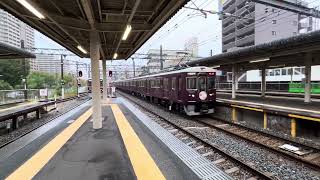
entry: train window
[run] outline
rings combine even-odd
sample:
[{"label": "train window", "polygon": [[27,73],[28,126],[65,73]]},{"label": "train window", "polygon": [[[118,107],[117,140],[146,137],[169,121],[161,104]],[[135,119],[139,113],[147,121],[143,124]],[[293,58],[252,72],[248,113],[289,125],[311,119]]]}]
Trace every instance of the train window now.
[{"label": "train window", "polygon": [[168,90],[169,88],[168,78],[164,78],[163,80],[163,84],[164,90]]},{"label": "train window", "polygon": [[204,76],[200,77],[198,79],[198,87],[199,85],[198,89],[201,91],[206,91],[206,77]]},{"label": "train window", "polygon": [[214,89],[215,87],[215,77],[208,77],[208,89]]},{"label": "train window", "polygon": [[187,89],[191,89],[194,90],[192,89],[197,89],[196,84],[196,77],[188,77],[186,78],[187,84]]},{"label": "train window", "polygon": [[181,82],[183,82],[181,77],[180,79],[179,77],[179,83],[178,81],[179,85],[179,88],[178,86],[179,91],[183,89],[182,86],[183,83]]},{"label": "train window", "polygon": [[282,74],[281,72],[282,75],[287,75],[287,69],[283,69],[281,70]]},{"label": "train window", "polygon": [[171,81],[171,87],[174,91],[176,88],[176,78],[174,76]]},{"label": "train window", "polygon": [[160,86],[160,79],[155,79],[157,80],[151,80],[151,87],[154,88],[159,88]]},{"label": "train window", "polygon": [[161,87],[161,79],[157,79],[156,82],[156,87],[159,87],[157,88]]}]

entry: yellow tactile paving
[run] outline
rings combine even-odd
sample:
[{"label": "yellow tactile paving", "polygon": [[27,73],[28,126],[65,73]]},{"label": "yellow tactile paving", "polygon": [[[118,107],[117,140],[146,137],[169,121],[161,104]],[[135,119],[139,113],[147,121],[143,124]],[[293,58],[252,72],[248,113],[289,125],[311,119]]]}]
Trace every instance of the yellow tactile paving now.
[{"label": "yellow tactile paving", "polygon": [[92,109],[89,109],[76,120],[69,126],[65,129],[46,145],[35,154],[28,160],[17,169],[10,175],[5,179],[7,180],[28,180],[33,178],[48,162],[58,151],[72,136],[83,124],[90,117],[92,113]]},{"label": "yellow tactile paving", "polygon": [[149,153],[146,149],[133,129],[129,123],[120,109],[118,105],[112,103],[111,107],[122,137],[132,165],[138,180],[161,180],[165,179],[165,178],[160,170],[154,161]]}]

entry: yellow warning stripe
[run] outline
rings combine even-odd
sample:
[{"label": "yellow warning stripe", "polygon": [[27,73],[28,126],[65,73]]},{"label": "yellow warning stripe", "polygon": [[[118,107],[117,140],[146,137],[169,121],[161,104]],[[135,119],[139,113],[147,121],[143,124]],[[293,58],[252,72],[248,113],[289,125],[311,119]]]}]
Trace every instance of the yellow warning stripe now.
[{"label": "yellow warning stripe", "polygon": [[289,118],[290,117],[301,119],[310,120],[320,122],[320,118],[317,118],[304,116],[293,114],[288,114]]},{"label": "yellow warning stripe", "polygon": [[28,180],[33,178],[49,161],[58,151],[72,136],[83,124],[90,117],[92,113],[92,109],[89,109],[70,125],[65,129],[46,145],[41,149],[22,165],[6,178],[6,180]]},{"label": "yellow warning stripe", "polygon": [[230,105],[233,107],[241,108],[244,109],[256,111],[261,112],[263,112],[263,109],[255,108],[248,107],[244,106],[234,105]]},{"label": "yellow warning stripe", "polygon": [[160,170],[146,149],[133,129],[129,123],[120,109],[118,105],[112,103],[111,107],[122,137],[132,165],[138,180],[161,180],[165,179],[165,178]]}]

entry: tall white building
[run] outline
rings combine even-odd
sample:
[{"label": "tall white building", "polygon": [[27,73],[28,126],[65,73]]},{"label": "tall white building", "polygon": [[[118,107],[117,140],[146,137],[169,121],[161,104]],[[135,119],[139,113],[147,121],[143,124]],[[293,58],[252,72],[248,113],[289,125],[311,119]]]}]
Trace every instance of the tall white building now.
[{"label": "tall white building", "polygon": [[[302,15],[281,9],[257,3],[244,0],[225,0],[223,6],[223,12],[232,14],[243,17],[243,19],[236,19],[233,17],[229,17],[225,16],[222,20],[222,46],[223,52],[227,52],[250,46],[261,44],[280,39],[289,37],[303,33],[310,32],[312,29],[312,19]],[[300,4],[304,6],[309,5],[302,0],[286,0],[292,3]]]},{"label": "tall white building", "polygon": [[51,73],[60,73],[61,64],[60,63],[60,59],[53,55],[43,54],[37,54],[36,57],[36,62],[38,66],[38,71],[42,72]]},{"label": "tall white building", "polygon": [[[286,38],[313,31],[319,29],[320,24],[318,19],[309,17],[281,9],[261,4],[243,0],[225,0],[223,6],[224,13],[225,12],[248,18],[242,20],[238,20],[231,17],[224,17],[222,21],[222,36],[223,52],[227,52],[250,46],[266,43],[279,39]],[[268,71],[266,79],[268,81],[301,81],[304,77],[304,68],[300,67],[292,67],[280,69],[282,68],[266,70]],[[239,81],[261,81],[260,70],[251,70],[239,77]],[[320,71],[320,66],[314,66],[312,72],[312,81],[320,81],[319,73]],[[308,4],[302,0],[286,0],[292,3],[296,3],[308,7]],[[227,72],[227,81],[231,82],[232,72]]]},{"label": "tall white building", "polygon": [[[54,74],[60,74],[61,72],[61,57],[57,55],[43,54],[37,54],[36,57],[36,63],[38,66],[38,71],[43,72]],[[63,72],[66,74],[70,73],[74,74],[75,72],[74,73],[70,67],[71,67],[73,63],[67,60],[64,60],[63,68]]]},{"label": "tall white building", "polygon": [[[12,15],[5,11],[1,9],[0,10],[0,42],[2,42],[15,47],[22,48],[23,45],[26,48],[35,48],[34,29],[24,23]],[[30,70],[34,71],[38,70],[38,68],[36,64],[34,59],[29,59],[30,65]]]},{"label": "tall white building", "polygon": [[199,48],[198,39],[197,37],[192,37],[190,38],[186,41],[184,47],[185,45],[185,50],[189,51],[191,52],[191,56],[194,57],[198,57]]},{"label": "tall white building", "polygon": [[[192,52],[188,50],[162,50],[162,56],[163,64],[163,68],[167,68],[171,66],[175,66],[179,64],[183,64],[191,60]],[[148,56],[149,60],[147,64],[149,73],[152,73],[160,71],[161,64],[160,59],[160,50],[158,49],[150,49],[148,52]]]}]

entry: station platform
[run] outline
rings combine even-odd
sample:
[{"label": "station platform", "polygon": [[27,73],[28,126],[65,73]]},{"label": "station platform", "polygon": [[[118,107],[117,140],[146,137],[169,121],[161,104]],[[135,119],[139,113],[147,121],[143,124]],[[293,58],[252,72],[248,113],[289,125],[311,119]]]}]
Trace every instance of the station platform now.
[{"label": "station platform", "polygon": [[103,124],[103,128],[96,130],[92,129],[92,116],[91,101],[89,101],[76,108],[14,142],[0,149],[0,179],[66,179],[70,180],[89,179],[173,179],[206,179],[210,178],[221,179],[231,179],[229,176],[219,169],[211,162],[190,147],[183,143],[174,136],[150,119],[146,115],[124,99],[120,98],[116,98],[108,101],[103,101],[102,108]]},{"label": "station platform", "polygon": [[259,95],[245,94],[237,94],[236,98],[232,99],[231,93],[226,93],[218,92],[217,95],[217,102],[225,103],[230,104],[242,105],[257,108],[265,109],[277,112],[289,113],[293,113],[301,115],[314,117],[316,118],[320,118],[320,99],[312,99],[312,102],[308,103],[305,103],[303,98],[293,97],[270,96],[267,96],[263,98]]}]

